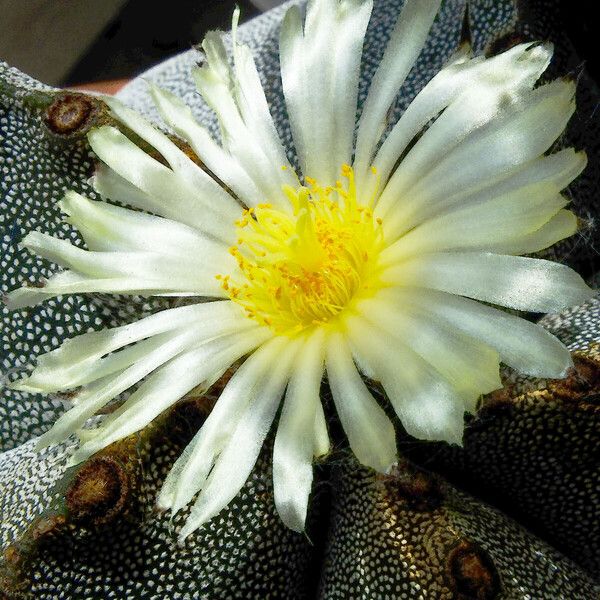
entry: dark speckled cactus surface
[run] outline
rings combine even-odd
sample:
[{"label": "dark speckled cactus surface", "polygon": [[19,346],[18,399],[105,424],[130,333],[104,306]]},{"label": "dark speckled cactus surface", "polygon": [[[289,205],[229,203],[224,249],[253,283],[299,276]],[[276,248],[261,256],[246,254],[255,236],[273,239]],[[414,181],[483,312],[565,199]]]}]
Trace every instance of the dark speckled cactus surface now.
[{"label": "dark speckled cactus surface", "polygon": [[[3,389],[0,404],[0,598],[73,599],[361,599],[451,599],[590,600],[599,597],[600,553],[600,299],[543,320],[543,324],[573,350],[576,368],[565,381],[525,380],[505,371],[505,388],[484,399],[478,414],[469,421],[463,448],[417,442],[399,434],[402,456],[395,471],[384,477],[357,465],[341,441],[317,469],[306,536],[287,530],[276,515],[272,499],[269,443],[246,485],[230,506],[187,540],[185,546],[177,546],[175,531],[185,515],[170,519],[153,508],[157,492],[170,466],[209,412],[215,395],[186,399],[143,431],[106,449],[78,468],[64,469],[74,441],[36,454],[33,441],[64,411],[66,397],[37,397]],[[100,100],[54,91],[5,66],[0,66],[0,169],[1,285],[4,293],[24,279],[34,282],[52,272],[52,266],[27,254],[17,243],[32,228],[78,241],[76,232],[60,218],[57,202],[67,188],[96,197],[87,182],[95,163],[84,136],[88,128],[109,118]],[[593,283],[599,264],[600,235],[595,224],[599,211],[600,130],[595,114],[600,95],[562,30],[554,0],[471,0],[468,21],[475,50],[493,52],[524,39],[551,39],[557,46],[551,77],[569,74],[578,78],[578,110],[569,127],[566,143],[587,151],[590,165],[570,189],[574,210],[581,219],[581,232],[552,251],[556,259],[575,267]],[[61,298],[15,314],[2,308],[0,383],[10,380],[37,355],[76,333],[129,322],[168,302],[94,296]],[[240,39],[253,47],[279,131],[292,151],[278,75],[277,37],[283,10],[277,9],[241,28]],[[398,97],[398,113],[455,49],[463,30],[464,0],[445,1],[425,51]],[[205,123],[214,128],[215,121],[194,91],[188,70],[200,57],[192,50],[151,70],[146,77],[182,96]],[[379,0],[367,37],[362,78],[362,97],[403,0]],[[124,100],[152,118],[157,118],[142,81],[136,80],[121,93]]]}]

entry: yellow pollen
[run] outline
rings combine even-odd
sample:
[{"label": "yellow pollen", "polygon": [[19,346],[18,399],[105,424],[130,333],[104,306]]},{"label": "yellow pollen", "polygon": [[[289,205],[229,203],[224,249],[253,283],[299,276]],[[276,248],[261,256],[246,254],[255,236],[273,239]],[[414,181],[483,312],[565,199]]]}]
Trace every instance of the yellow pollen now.
[{"label": "yellow pollen", "polygon": [[383,242],[381,219],[374,219],[370,207],[358,204],[353,169],[343,164],[341,172],[345,182],[337,181],[335,187],[322,187],[314,178],[306,177],[306,185],[296,189],[286,186],[282,190],[292,210],[278,210],[268,203],[259,204],[256,208],[244,211],[242,218],[236,221],[237,244],[228,250],[235,257],[240,271],[236,276],[218,274],[217,278],[231,299],[243,307],[249,317],[284,334],[293,335],[307,328],[327,324],[333,325],[339,313],[357,299],[373,293],[376,261]]}]

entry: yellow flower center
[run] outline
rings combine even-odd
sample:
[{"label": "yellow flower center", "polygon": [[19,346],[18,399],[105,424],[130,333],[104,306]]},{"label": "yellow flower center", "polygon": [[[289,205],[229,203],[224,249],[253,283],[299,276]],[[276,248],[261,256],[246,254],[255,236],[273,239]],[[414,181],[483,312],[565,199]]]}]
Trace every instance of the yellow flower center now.
[{"label": "yellow flower center", "polygon": [[241,276],[217,275],[222,286],[232,300],[242,306],[249,317],[282,333],[293,335],[309,327],[332,323],[343,309],[349,306],[352,301],[373,293],[374,283],[374,265],[384,240],[380,220],[375,219],[369,207],[358,203],[352,168],[346,165],[341,169],[345,182],[338,181],[334,187],[322,187],[314,180],[306,178],[307,185],[294,189],[286,186],[283,190],[291,206],[290,211],[278,210],[267,203],[244,211],[241,219],[236,222],[237,245],[229,249],[240,267]]}]

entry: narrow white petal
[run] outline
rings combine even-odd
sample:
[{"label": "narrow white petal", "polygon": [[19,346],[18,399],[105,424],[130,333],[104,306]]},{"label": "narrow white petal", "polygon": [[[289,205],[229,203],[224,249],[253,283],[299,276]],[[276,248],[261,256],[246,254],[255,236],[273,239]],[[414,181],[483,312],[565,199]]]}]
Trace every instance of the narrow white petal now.
[{"label": "narrow white petal", "polygon": [[[196,256],[192,254],[164,255],[153,252],[135,251],[124,251],[106,252],[88,251],[77,247],[65,240],[61,240],[39,232],[30,232],[22,241],[22,245],[36,254],[72,271],[74,275],[88,282],[92,287],[87,291],[93,291],[93,282],[122,281],[133,289],[133,282],[144,281],[143,290],[162,290],[166,292],[183,292],[198,295],[211,296],[222,296],[219,282],[215,277],[219,272],[224,273],[235,271],[235,265],[219,247],[211,256],[206,250],[203,256]],[[36,291],[50,293],[56,276],[49,280],[46,286]],[[119,291],[119,287],[115,287],[114,292]],[[103,288],[96,291],[107,291]]]},{"label": "narrow white petal", "polygon": [[205,289],[188,290],[187,281],[180,281],[181,289],[173,289],[173,281],[123,277],[105,279],[93,278],[77,274],[71,271],[62,271],[48,279],[40,286],[22,287],[8,293],[5,298],[5,303],[9,310],[13,310],[41,303],[50,298],[63,295],[93,293],[101,293],[124,294],[148,296],[198,296],[223,298],[227,295],[219,286],[215,286],[209,278]]},{"label": "narrow white petal", "polygon": [[387,113],[402,84],[416,61],[426,41],[430,29],[441,4],[441,0],[407,0],[392,32],[382,60],[373,78],[367,98],[364,105],[358,128],[355,161],[359,169],[363,169],[370,164],[373,153],[385,129]]},{"label": "narrow white petal", "polygon": [[139,344],[147,353],[139,358],[134,364],[116,374],[102,378],[88,388],[84,388],[75,398],[75,406],[61,416],[54,424],[50,430],[39,439],[38,446],[43,447],[63,440],[78,429],[82,427],[86,420],[120,394],[169,361],[199,343],[196,333],[193,328],[184,332],[170,333],[165,333]]},{"label": "narrow white petal", "polygon": [[288,380],[292,361],[298,349],[297,341],[289,340],[282,350],[275,364],[270,365],[271,373],[260,394],[249,407],[225,446],[196,501],[185,524],[180,533],[180,540],[184,539],[191,533],[221,511],[238,493],[250,475],[275,416]]},{"label": "narrow white petal", "polygon": [[221,127],[224,147],[241,166],[252,180],[259,193],[259,197],[253,198],[247,197],[246,202],[253,206],[259,203],[267,201],[276,205],[281,201],[281,181],[280,176],[281,166],[273,165],[268,159],[262,149],[259,141],[253,139],[249,132],[240,115],[229,87],[223,82],[214,79],[214,74],[207,70],[209,66],[205,66],[192,72],[196,86],[212,110],[217,114]]},{"label": "narrow white petal", "polygon": [[308,3],[305,30],[297,7],[291,7],[284,19],[280,37],[280,54],[283,88],[298,156],[303,173],[317,179],[324,184],[333,184],[339,175],[339,170],[342,164],[350,163],[354,130],[360,61],[364,36],[372,8],[372,1],[344,0],[340,2],[326,2],[312,1]]},{"label": "narrow white petal", "polygon": [[[291,168],[281,169],[288,166],[280,141],[267,124],[269,131],[265,138],[264,125],[270,118],[267,107],[265,112],[266,101],[260,101],[261,108],[253,108],[246,106],[247,102],[237,84],[236,77],[240,75],[249,80],[256,100],[256,94],[264,96],[257,88],[257,74],[252,60],[246,51],[241,51],[245,56],[244,60],[239,59],[236,74],[230,67],[226,51],[220,34],[210,31],[205,37],[202,46],[207,58],[207,63],[191,72],[198,89],[219,120],[224,148],[234,157],[254,183],[262,197],[251,198],[253,205],[265,201],[285,207],[285,202],[281,190],[283,184],[295,186],[298,182]],[[250,116],[253,109],[261,112],[261,124],[256,124]],[[257,137],[257,127],[263,132]],[[237,19],[237,11],[234,20],[234,27]]]},{"label": "narrow white petal", "polygon": [[144,192],[134,185],[122,177],[105,164],[99,163],[96,168],[95,174],[91,179],[91,183],[94,188],[102,197],[125,204],[152,213],[166,217],[177,222],[190,224],[189,219],[181,219],[177,218],[177,209],[166,203],[161,199]]},{"label": "narrow white petal", "polygon": [[[436,117],[462,93],[470,88],[486,89],[489,94],[510,95],[531,89],[548,65],[552,55],[552,46],[548,44],[537,44],[525,43],[489,59],[480,56],[466,61],[462,53],[436,74],[414,99],[391,131],[378,151],[373,162],[381,181],[385,184],[399,159],[410,143],[432,119]],[[360,165],[361,174],[365,173],[369,164]],[[371,193],[367,192],[369,198]]]},{"label": "narrow white petal", "polygon": [[114,97],[107,96],[103,98],[110,108],[115,117],[159,152],[169,164],[172,170],[187,182],[200,198],[208,200],[207,205],[218,214],[228,218],[237,215],[239,211],[239,204],[231,197],[229,193],[196,164],[172,141],[162,132],[148,122],[138,113],[130,109]]},{"label": "narrow white petal", "polygon": [[574,109],[574,87],[572,83],[560,80],[535,89],[521,100],[497,114],[493,104],[486,105],[482,116],[477,110],[476,103],[472,106],[458,98],[453,106],[443,113],[418,141],[398,168],[384,190],[376,208],[377,216],[384,218],[384,228],[387,238],[392,241],[435,212],[439,202],[460,193],[464,194],[483,189],[500,180],[511,170],[543,154],[563,131]]},{"label": "narrow white petal", "polygon": [[313,452],[315,457],[320,457],[329,453],[331,445],[328,433],[326,421],[322,404],[319,402],[316,408],[315,416],[314,435],[314,450]]},{"label": "narrow white petal", "polygon": [[328,379],[337,412],[353,453],[360,462],[384,473],[396,460],[395,432],[392,423],[366,387],[353,361],[351,352],[343,335],[338,332],[328,337],[326,365]]},{"label": "narrow white petal", "polygon": [[72,191],[68,191],[59,207],[69,216],[69,220],[81,233],[89,250],[97,251],[143,251],[180,256],[201,256],[206,262],[228,264],[228,247],[224,244],[204,235],[196,229],[175,221],[123,208],[102,202],[92,201]]},{"label": "narrow white petal", "polygon": [[546,183],[539,183],[507,194],[478,203],[459,207],[426,221],[410,231],[381,253],[381,265],[387,265],[420,254],[466,249],[488,250],[512,238],[520,238],[537,230],[548,222],[562,208],[568,203],[567,199],[559,194],[556,186]]},{"label": "narrow white petal", "polygon": [[[180,286],[192,291],[197,284],[206,288],[206,277],[213,277],[217,273],[214,269],[230,271],[234,264],[218,246],[210,254],[208,244],[204,249],[204,256],[159,254],[162,248],[156,248],[151,251],[89,251],[76,246],[65,240],[58,239],[42,232],[32,231],[21,242],[22,246],[42,257],[63,267],[71,269],[91,278],[105,279],[127,277],[160,281],[170,279],[174,290]],[[176,283],[187,279],[187,284]],[[213,265],[215,261],[219,261],[217,265]],[[206,263],[212,263],[209,267]]]},{"label": "narrow white petal", "polygon": [[[129,346],[133,349],[140,345],[131,345],[146,339],[166,333],[168,337],[173,337],[175,330],[193,327],[198,339],[203,339],[236,329],[242,329],[250,323],[238,306],[229,301],[216,301],[164,310],[133,323],[119,327],[86,333],[67,340],[58,348],[38,357],[36,368],[29,376],[12,384],[15,389],[34,392],[51,392],[70,389],[84,383],[81,377],[88,377],[102,362],[102,357],[110,355],[125,361],[127,356],[125,347]],[[125,349],[118,353],[111,355],[115,350]]]},{"label": "narrow white petal", "polygon": [[527,185],[544,181],[551,182],[561,191],[565,188],[584,171],[587,165],[587,157],[584,151],[576,151],[572,148],[565,148],[553,154],[540,156],[525,164],[522,168],[510,173],[510,179],[503,185],[511,185],[511,180],[513,186]]},{"label": "narrow white petal", "polygon": [[281,184],[294,185],[296,182],[289,162],[273,121],[250,47],[237,43],[237,20],[234,16],[235,24],[233,32],[233,47],[234,69],[236,84],[235,90],[237,103],[241,114],[248,129],[253,138],[260,141],[261,147],[271,163],[277,170]]},{"label": "narrow white petal", "polygon": [[573,364],[568,349],[556,338],[543,328],[526,320],[471,300],[446,293],[421,289],[399,288],[390,293],[398,295],[398,302],[405,304],[410,303],[438,318],[493,347],[498,351],[503,362],[522,373],[537,377],[562,378]]},{"label": "narrow white petal", "polygon": [[402,286],[418,286],[436,289],[520,310],[543,312],[558,312],[566,308],[589,300],[593,294],[578,274],[567,266],[546,260],[475,252],[456,252],[432,254],[415,257],[388,269],[382,275],[382,279],[386,282]]},{"label": "narrow white petal", "polygon": [[286,394],[274,444],[273,465],[274,500],[279,515],[286,526],[295,531],[304,531],[309,496],[311,491],[313,476],[312,460],[315,448],[315,426],[317,415],[317,408],[320,403],[320,389],[324,366],[324,348],[322,330],[314,335],[299,349]]},{"label": "narrow white petal", "polygon": [[336,62],[333,69],[332,88],[333,105],[331,110],[335,123],[334,145],[331,151],[338,161],[338,170],[342,164],[351,164],[353,151],[354,134],[357,106],[358,86],[364,37],[372,10],[372,2],[361,0],[347,0],[340,5],[340,27],[337,33],[330,33],[334,38],[334,54],[331,58]]},{"label": "narrow white petal", "polygon": [[357,304],[357,311],[380,328],[390,332],[440,372],[469,403],[468,408],[472,410],[478,397],[501,387],[499,372],[500,359],[498,352],[480,340],[476,339],[453,327],[449,327],[446,321],[419,310],[415,305],[409,305],[401,302],[401,296],[381,293],[376,297]]},{"label": "narrow white petal", "polygon": [[497,253],[519,255],[535,253],[548,248],[558,242],[575,234],[578,229],[578,220],[575,214],[567,210],[560,210],[553,218],[540,228],[528,234],[521,236],[514,236],[508,237],[504,240],[489,245],[488,250]]},{"label": "narrow white petal", "polygon": [[308,109],[307,99],[308,89],[305,74],[306,72],[303,53],[304,41],[302,15],[298,6],[291,6],[286,13],[282,22],[279,44],[280,65],[283,89],[285,97],[287,110],[290,117],[290,124],[296,151],[302,172],[307,173],[306,169],[310,145],[311,131],[302,126],[305,122]]},{"label": "narrow white petal", "polygon": [[[337,157],[331,155],[333,137],[335,133],[335,125],[330,111],[332,106],[331,87],[331,79],[334,66],[331,60],[333,53],[334,39],[330,32],[335,31],[337,2],[324,2],[312,1],[307,4],[306,13],[305,28],[300,47],[300,54],[281,60],[281,69],[284,93],[294,139],[303,140],[305,145],[297,144],[301,169],[304,175],[308,175],[317,179],[324,185],[333,184],[338,174]],[[287,83],[291,78],[296,85],[295,96],[290,95],[291,86]],[[299,129],[303,130],[301,137],[296,133]],[[294,42],[293,47],[298,48],[298,44]],[[280,50],[285,51],[285,44]]]},{"label": "narrow white petal", "polygon": [[236,159],[215,142],[207,130],[195,120],[189,107],[179,98],[173,94],[150,83],[150,91],[157,107],[166,123],[183,139],[188,142],[196,154],[215,176],[226,185],[248,206],[254,206],[261,195],[256,185]]},{"label": "narrow white petal", "polygon": [[264,341],[270,333],[264,328],[254,328],[249,330],[219,337],[202,343],[199,347],[183,352],[151,375],[128,399],[125,403],[105,420],[99,428],[84,433],[86,440],[74,454],[71,460],[72,464],[77,464],[103,448],[143,428],[161,413],[193,389],[201,385],[209,386],[236,360]]},{"label": "narrow white petal", "polygon": [[236,371],[226,385],[215,406],[200,429],[172,467],[164,483],[158,498],[158,506],[164,509],[170,509],[175,513],[187,505],[203,486],[219,455],[228,442],[240,421],[246,413],[249,406],[253,404],[261,394],[270,376],[270,367],[281,353],[287,341],[284,337],[275,337],[262,345]]},{"label": "narrow white petal", "polygon": [[[503,171],[499,176],[470,187],[458,187],[451,193],[441,187],[432,195],[427,202],[414,207],[413,216],[406,219],[410,226],[404,224],[401,230],[406,230],[435,216],[440,215],[457,207],[477,205],[502,196],[523,193],[532,186],[538,186],[544,184],[553,187],[557,190],[562,190],[582,172],[588,162],[584,152],[575,152],[572,148],[568,148],[551,155],[542,155]],[[397,225],[401,225],[401,219],[390,213]]]},{"label": "narrow white petal", "polygon": [[352,317],[347,320],[347,329],[354,348],[359,348],[362,355],[383,386],[407,433],[419,439],[440,440],[460,444],[464,427],[465,402],[457,390],[433,367],[400,341],[358,317]]},{"label": "narrow white petal", "polygon": [[124,179],[150,197],[156,200],[155,205],[160,208],[159,214],[209,233],[229,244],[234,241],[235,235],[233,224],[241,213],[229,204],[219,203],[218,198],[208,197],[201,189],[197,189],[179,175],[149,156],[118,130],[108,125],[89,132],[88,139],[91,147],[101,160]]},{"label": "narrow white petal", "polygon": [[[168,341],[176,338],[182,332],[181,330],[160,334],[139,342],[117,352],[96,360],[77,361],[78,368],[74,369],[71,365],[66,365],[65,368],[54,370],[41,370],[37,367],[30,377],[17,383],[16,389],[22,389],[29,391],[48,393],[74,389],[108,377],[116,373],[121,373],[131,366],[137,364],[146,359]],[[75,403],[79,403],[82,398],[89,396],[89,390],[85,389],[78,392],[71,400]]]}]

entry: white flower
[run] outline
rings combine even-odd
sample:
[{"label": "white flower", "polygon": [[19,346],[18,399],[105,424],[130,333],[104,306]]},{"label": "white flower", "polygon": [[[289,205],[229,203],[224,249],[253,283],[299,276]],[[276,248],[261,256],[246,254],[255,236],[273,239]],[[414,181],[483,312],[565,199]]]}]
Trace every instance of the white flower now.
[{"label": "white flower", "polygon": [[[104,126],[89,133],[90,145],[103,163],[94,179],[100,194],[144,211],[129,210],[67,192],[61,207],[87,243],[88,251],[34,231],[22,243],[35,253],[65,267],[41,288],[24,287],[10,293],[9,305],[20,308],[57,295],[95,292],[200,297],[201,302],[163,311],[126,326],[78,336],[39,358],[33,374],[13,385],[17,389],[44,393],[79,388],[74,405],[40,441],[44,446],[76,432],[83,440],[72,461],[76,463],[143,427],[192,390],[210,387],[238,358],[247,357],[226,386],[210,416],[174,466],[158,499],[161,506],[178,512],[200,492],[180,536],[185,537],[229,504],[247,479],[283,399],[273,452],[275,504],[286,525],[303,530],[312,479],[312,457],[329,452],[329,439],[319,392],[324,372],[352,451],[363,464],[384,472],[397,460],[394,427],[363,381],[361,374],[380,382],[407,432],[417,438],[461,443],[464,411],[474,412],[478,396],[500,387],[499,362],[534,376],[563,377],[572,363],[566,347],[539,326],[477,301],[527,311],[556,311],[587,299],[591,293],[578,275],[562,264],[517,255],[535,253],[576,232],[577,222],[561,192],[585,167],[586,156],[569,149],[546,155],[574,111],[574,84],[563,79],[533,88],[550,61],[552,50],[548,44],[522,44],[488,60],[462,51],[426,85],[384,138],[389,108],[424,44],[441,0],[408,0],[393,33],[355,128],[361,50],[373,2],[354,0],[312,0],[304,24],[297,8],[290,8],[282,26],[280,52],[283,88],[301,173],[294,170],[277,135],[250,50],[234,41],[232,67],[219,34],[209,33],[203,43],[207,62],[193,73],[200,93],[219,117],[223,145],[217,144],[178,98],[154,86],[151,91],[165,122],[188,143],[208,169],[202,170],[164,134],[114,99],[106,99],[115,117],[157,151],[169,166],[145,153],[115,127]],[[95,429],[82,430],[85,421],[115,397],[142,381],[138,388]]]}]

